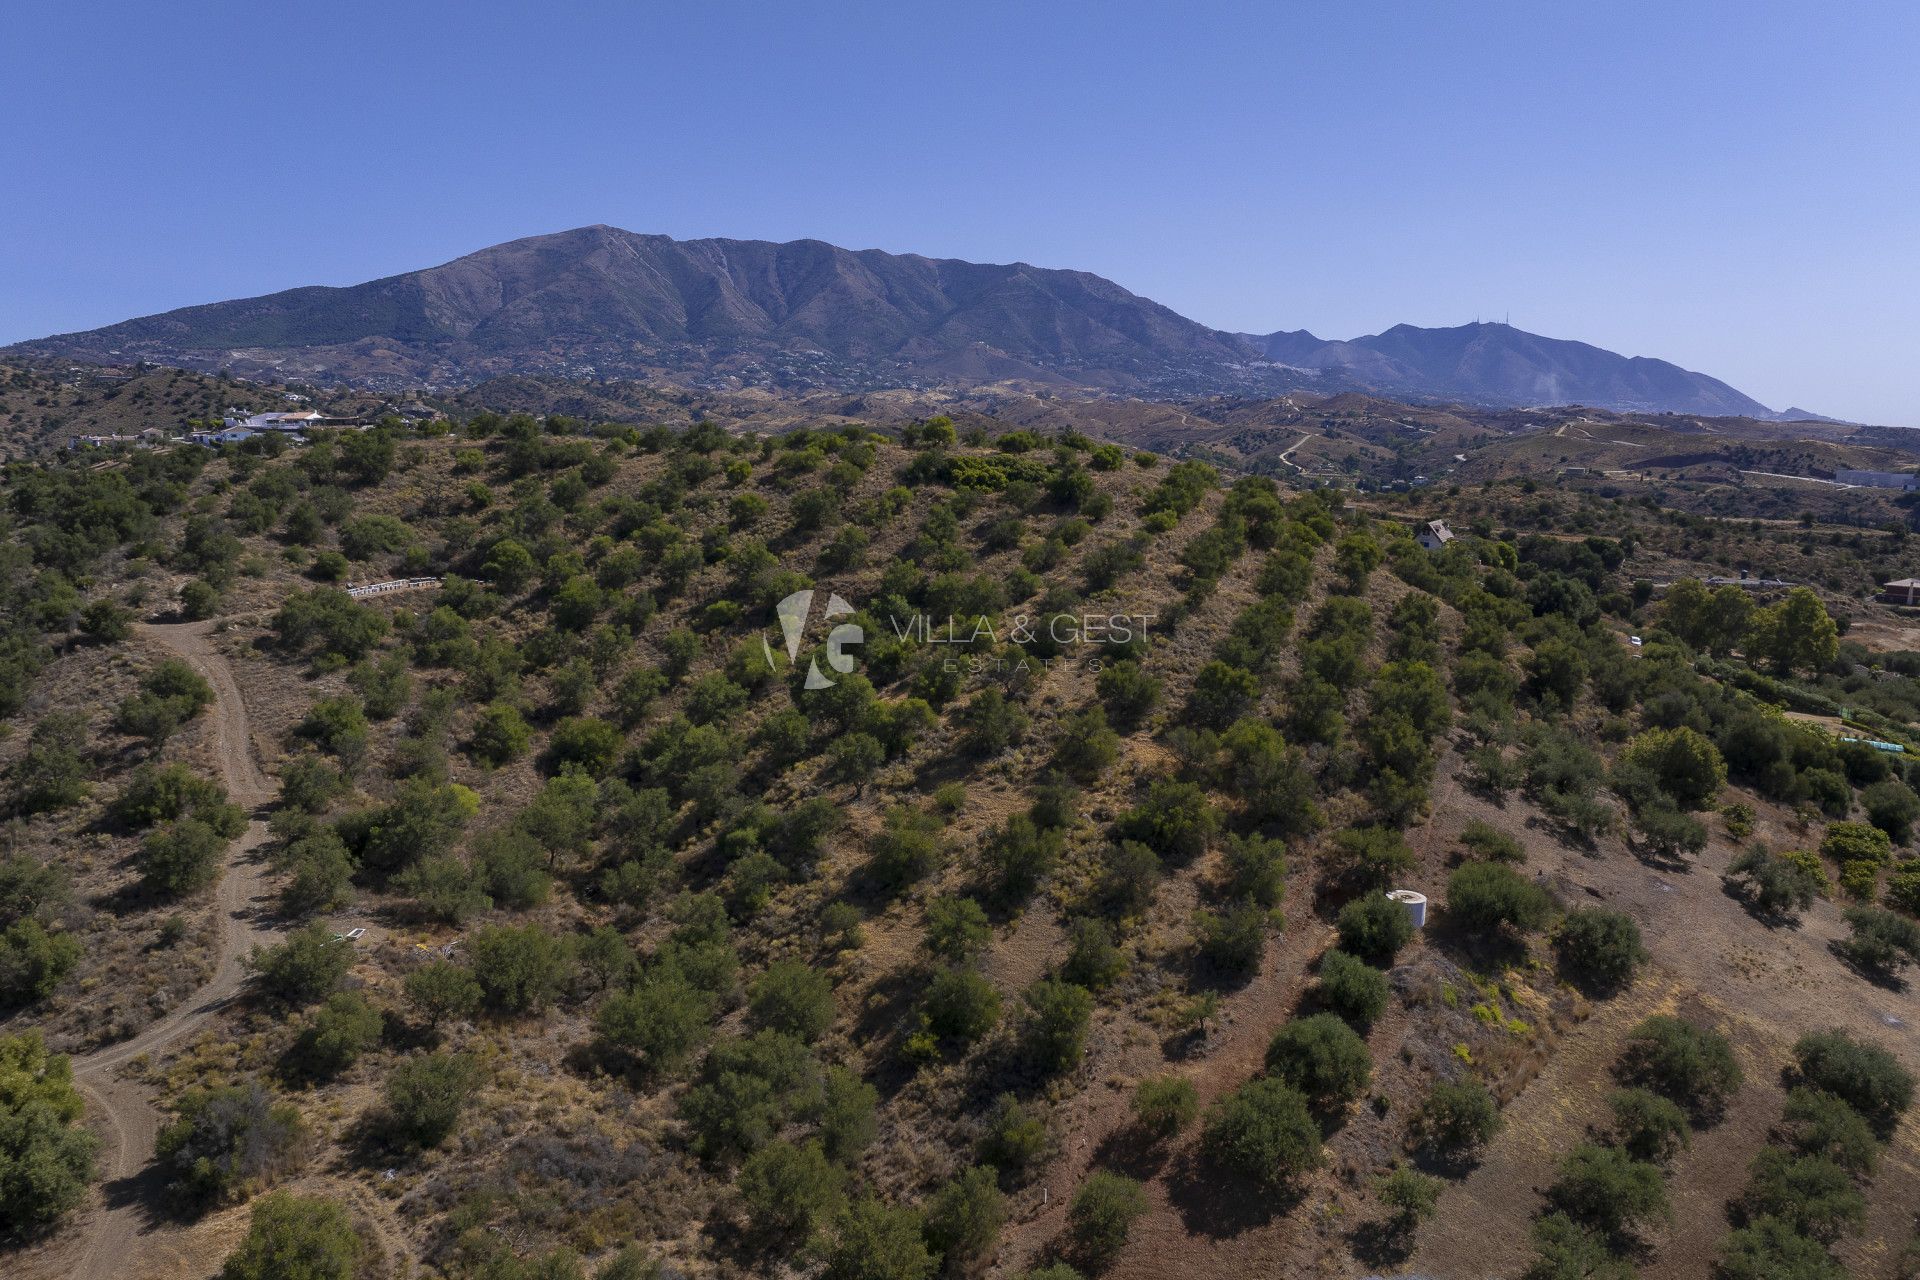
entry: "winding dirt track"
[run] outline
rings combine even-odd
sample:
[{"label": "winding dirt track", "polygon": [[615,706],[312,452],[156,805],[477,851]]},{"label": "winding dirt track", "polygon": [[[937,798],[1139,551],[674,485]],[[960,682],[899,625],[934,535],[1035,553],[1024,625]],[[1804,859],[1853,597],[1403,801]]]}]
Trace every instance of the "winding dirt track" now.
[{"label": "winding dirt track", "polygon": [[101,1152],[103,1200],[80,1224],[77,1254],[60,1274],[73,1280],[113,1280],[154,1274],[140,1262],[155,1224],[152,1214],[157,1181],[149,1164],[161,1118],[142,1083],[121,1078],[118,1069],[140,1056],[154,1054],[198,1032],[241,991],[245,976],[243,960],[254,945],[272,939],[267,914],[268,889],[259,852],[269,833],[259,812],[274,792],[254,753],[247,710],[226,658],[212,642],[213,622],[187,624],[139,626],[136,634],[165,647],[194,667],[215,690],[211,742],[229,797],[253,815],[244,834],[232,847],[217,892],[217,933],[214,974],[191,998],[131,1039],[74,1060],[74,1074],[80,1090],[105,1119],[108,1135]]}]

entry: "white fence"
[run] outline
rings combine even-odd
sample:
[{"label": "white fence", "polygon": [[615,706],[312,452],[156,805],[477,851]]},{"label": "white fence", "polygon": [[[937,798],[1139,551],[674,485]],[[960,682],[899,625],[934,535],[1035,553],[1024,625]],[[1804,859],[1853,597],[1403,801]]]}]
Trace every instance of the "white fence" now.
[{"label": "white fence", "polygon": [[441,579],[434,577],[419,577],[406,579],[392,580],[360,586],[349,586],[346,593],[351,597],[366,597],[394,592],[437,587],[441,585]]}]

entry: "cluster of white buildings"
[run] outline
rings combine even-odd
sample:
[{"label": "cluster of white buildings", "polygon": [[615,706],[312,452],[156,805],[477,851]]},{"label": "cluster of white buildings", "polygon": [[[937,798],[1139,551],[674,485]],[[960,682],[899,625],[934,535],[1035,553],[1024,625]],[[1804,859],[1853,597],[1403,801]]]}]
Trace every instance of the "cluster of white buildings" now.
[{"label": "cluster of white buildings", "polygon": [[190,442],[210,447],[240,442],[265,433],[274,433],[292,437],[306,429],[322,425],[328,421],[324,415],[312,410],[259,412],[249,414],[239,410],[233,410],[223,416],[220,430],[195,432],[186,437]]}]

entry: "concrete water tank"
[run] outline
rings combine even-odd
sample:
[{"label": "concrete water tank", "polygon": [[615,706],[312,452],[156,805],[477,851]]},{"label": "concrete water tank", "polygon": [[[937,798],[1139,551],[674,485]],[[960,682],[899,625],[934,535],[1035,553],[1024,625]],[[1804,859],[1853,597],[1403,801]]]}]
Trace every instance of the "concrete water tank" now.
[{"label": "concrete water tank", "polygon": [[1403,905],[1413,926],[1417,929],[1424,927],[1427,905],[1426,896],[1416,891],[1405,889],[1395,889],[1387,892],[1388,898]]}]

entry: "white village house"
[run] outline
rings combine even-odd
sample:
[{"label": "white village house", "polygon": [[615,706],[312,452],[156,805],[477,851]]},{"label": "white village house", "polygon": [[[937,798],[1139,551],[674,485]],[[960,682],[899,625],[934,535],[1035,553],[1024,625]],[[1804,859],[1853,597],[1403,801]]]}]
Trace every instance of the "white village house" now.
[{"label": "white village house", "polygon": [[231,410],[222,420],[223,427],[229,429],[242,429],[253,432],[273,431],[282,432],[295,432],[320,425],[326,420],[324,415],[312,410],[255,413],[246,416],[240,410]]},{"label": "white village house", "polygon": [[1456,537],[1444,520],[1435,519],[1427,522],[1416,531],[1416,539],[1419,545],[1427,551],[1438,550]]}]

